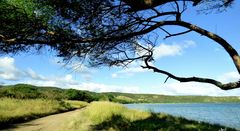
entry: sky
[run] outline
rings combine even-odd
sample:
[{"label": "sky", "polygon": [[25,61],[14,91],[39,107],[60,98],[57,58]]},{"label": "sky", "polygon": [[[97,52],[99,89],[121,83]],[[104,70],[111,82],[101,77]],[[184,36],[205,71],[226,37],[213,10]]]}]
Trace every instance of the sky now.
[{"label": "sky", "polygon": [[[221,96],[240,96],[240,89],[224,91],[213,85],[193,82],[183,83],[170,79],[165,84],[164,82],[167,76],[160,74],[154,73],[150,70],[142,69],[139,62],[134,62],[126,68],[118,67],[113,67],[89,68],[83,65],[80,65],[77,61],[69,64],[65,64],[61,62],[61,58],[55,57],[54,52],[50,52],[44,49],[40,54],[24,53],[12,56],[13,55],[8,55],[0,56],[0,85],[7,85],[21,83],[30,84],[40,86],[50,86],[59,87],[67,89],[72,88],[82,90],[87,90],[97,92],[116,92],[139,93],[161,94],[168,95],[198,95]],[[190,33],[188,34],[164,40],[160,38],[154,52],[154,56],[155,60],[154,65],[160,68],[171,72],[179,76],[196,76],[213,78],[222,82],[225,83],[232,81],[236,81],[240,79],[240,77],[231,59],[221,46],[209,39],[196,33]],[[239,42],[240,34],[240,28],[239,24],[240,18],[239,13],[240,3],[237,1],[233,7],[222,13],[202,14],[198,14],[195,10],[191,9],[186,12],[183,18],[186,21],[190,22],[217,34],[224,38],[226,40],[240,53],[240,46]],[[170,28],[171,32],[175,30],[174,28]]]}]

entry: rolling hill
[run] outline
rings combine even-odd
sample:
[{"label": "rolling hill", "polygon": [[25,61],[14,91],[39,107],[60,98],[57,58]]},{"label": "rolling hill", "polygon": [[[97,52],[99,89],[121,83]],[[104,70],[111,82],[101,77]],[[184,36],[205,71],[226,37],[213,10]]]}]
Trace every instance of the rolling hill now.
[{"label": "rolling hill", "polygon": [[99,93],[87,91],[72,89],[65,89],[54,87],[42,87],[25,84],[18,84],[14,85],[0,86],[0,97],[8,97],[20,99],[32,99],[36,98],[51,99],[55,99],[62,100],[60,99],[69,100],[78,100],[90,102],[93,101],[111,101],[119,103],[211,103],[236,102],[240,102],[240,97],[236,96],[223,97],[201,96],[170,96],[166,95],[148,94],[139,94],[123,93],[115,92]]}]

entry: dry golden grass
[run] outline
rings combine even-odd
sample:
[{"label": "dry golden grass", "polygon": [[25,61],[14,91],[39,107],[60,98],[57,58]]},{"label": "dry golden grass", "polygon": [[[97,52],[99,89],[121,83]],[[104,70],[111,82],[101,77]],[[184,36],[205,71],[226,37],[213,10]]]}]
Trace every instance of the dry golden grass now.
[{"label": "dry golden grass", "polygon": [[0,127],[9,124],[18,122],[22,122],[28,120],[37,118],[48,115],[66,111],[71,110],[76,108],[80,108],[86,106],[87,102],[75,101],[59,101],[55,100],[39,99],[20,99],[4,98],[0,98]]},{"label": "dry golden grass", "polygon": [[[171,131],[180,130],[217,130],[224,129],[226,128],[218,125],[213,125],[205,123],[201,123],[194,121],[187,120],[183,118],[170,116],[170,115],[159,113],[158,114],[154,113],[128,109],[125,107],[123,105],[109,102],[92,102],[85,108],[77,113],[76,116],[68,120],[64,126],[63,131],[77,131],[79,130],[84,131],[95,130],[118,131],[125,130],[123,131],[142,130],[158,130],[163,131],[167,130]],[[234,130],[229,128],[226,130]]]}]

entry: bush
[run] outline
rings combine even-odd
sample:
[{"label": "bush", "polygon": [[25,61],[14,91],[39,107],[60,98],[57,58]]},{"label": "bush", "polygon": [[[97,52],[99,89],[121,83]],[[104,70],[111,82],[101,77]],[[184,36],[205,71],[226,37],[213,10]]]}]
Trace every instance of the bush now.
[{"label": "bush", "polygon": [[95,100],[95,97],[90,94],[91,93],[86,92],[73,89],[70,89],[66,90],[66,95],[68,100],[78,100],[90,102]]}]

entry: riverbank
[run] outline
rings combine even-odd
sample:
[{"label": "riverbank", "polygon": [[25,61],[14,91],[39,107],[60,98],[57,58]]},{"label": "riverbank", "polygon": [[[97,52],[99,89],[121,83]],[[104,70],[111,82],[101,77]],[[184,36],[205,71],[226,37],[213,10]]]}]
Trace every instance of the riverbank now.
[{"label": "riverbank", "polygon": [[183,130],[188,130],[211,131],[218,131],[222,129],[226,129],[227,131],[231,131],[236,129],[228,128],[223,126],[210,124],[206,123],[189,120],[179,117],[173,117],[173,116],[161,113],[155,113],[129,109],[120,104],[109,102],[91,102],[85,109],[81,111],[75,116],[67,122],[63,129],[64,130],[70,130],[74,131],[80,129],[83,131],[94,130],[114,130],[119,131],[124,130],[122,131],[143,130],[161,130],[165,131],[166,130],[170,131]]},{"label": "riverbank", "polygon": [[[206,123],[189,120],[179,117],[174,117],[166,114],[160,113],[156,113],[148,112],[137,110],[129,109],[124,106],[120,104],[109,102],[105,102],[93,102],[89,104],[84,108],[69,112],[52,115],[20,124],[14,124],[9,130],[13,130],[11,131],[18,130],[41,130],[43,131],[48,130],[52,130],[67,131],[71,130],[73,131],[81,129],[81,131],[98,130],[114,130],[118,131],[122,130],[126,131],[139,130],[167,130],[171,131],[180,130],[187,130],[218,131],[221,129],[227,129],[227,131],[231,131],[235,129],[233,129],[218,125],[214,125]],[[76,107],[76,101],[75,104]]]}]

